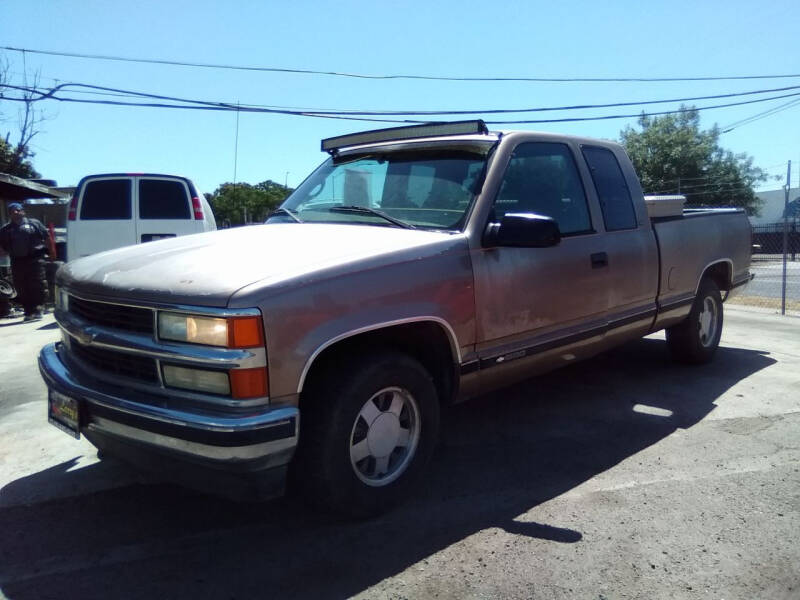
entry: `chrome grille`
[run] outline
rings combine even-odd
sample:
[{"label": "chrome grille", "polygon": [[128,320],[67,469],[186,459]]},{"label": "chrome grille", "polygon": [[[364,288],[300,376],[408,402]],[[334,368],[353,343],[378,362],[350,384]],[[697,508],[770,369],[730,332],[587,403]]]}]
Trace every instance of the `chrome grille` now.
[{"label": "chrome grille", "polygon": [[150,334],[154,334],[153,311],[149,309],[85,300],[70,296],[69,301],[69,312],[83,319],[89,323],[123,330]]},{"label": "chrome grille", "polygon": [[69,347],[70,352],[78,359],[96,369],[113,375],[157,383],[158,379],[157,365],[155,359],[115,351],[104,348],[94,348],[90,346],[85,346],[73,340]]}]

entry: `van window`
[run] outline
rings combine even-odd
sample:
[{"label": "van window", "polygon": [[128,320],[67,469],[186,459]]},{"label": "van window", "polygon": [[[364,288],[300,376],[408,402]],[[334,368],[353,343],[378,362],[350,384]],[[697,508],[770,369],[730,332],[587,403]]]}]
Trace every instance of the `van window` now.
[{"label": "van window", "polygon": [[83,195],[80,216],[80,220],[131,220],[131,181],[124,179],[91,181],[86,184]]},{"label": "van window", "polygon": [[139,214],[141,219],[190,219],[191,217],[185,185],[180,181],[144,179],[139,181]]},{"label": "van window", "polygon": [[608,231],[634,229],[638,225],[629,189],[627,183],[616,158],[610,150],[601,147],[583,146],[582,151],[589,166],[601,206],[607,232]]}]

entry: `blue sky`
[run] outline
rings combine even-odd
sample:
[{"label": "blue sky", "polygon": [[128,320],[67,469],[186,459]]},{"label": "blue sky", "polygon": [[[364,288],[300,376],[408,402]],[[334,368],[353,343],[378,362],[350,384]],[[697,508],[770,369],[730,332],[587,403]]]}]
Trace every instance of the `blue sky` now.
[{"label": "blue sky", "polygon": [[[107,1],[3,0],[0,4],[0,46],[204,63],[277,67],[372,74],[419,74],[440,76],[655,77],[800,73],[796,41],[800,35],[800,7],[793,1],[753,2],[493,2],[331,2]],[[41,86],[75,82],[212,101],[311,108],[393,110],[451,110],[534,107],[688,97],[800,85],[800,79],[701,82],[599,83],[463,82],[349,79],[318,75],[283,74],[101,61],[2,51],[14,84],[39,72]],[[34,141],[35,167],[46,177],[71,186],[85,174],[114,171],[175,173],[190,176],[206,193],[234,178],[236,113],[228,113],[56,103],[42,103],[47,117]],[[321,161],[320,138],[377,127],[373,124],[281,115],[240,114],[236,180],[254,183],[269,179],[295,186]],[[728,149],[753,156],[757,165],[785,178],[786,161],[792,159],[795,186],[800,162],[799,105],[723,134],[721,144]],[[635,119],[495,127],[542,130],[618,139],[620,130]],[[702,112],[702,126],[727,125],[785,103],[790,99]],[[0,132],[13,131],[17,105],[0,101]],[[592,109],[573,113],[547,113],[553,117],[601,115],[639,110]]]}]

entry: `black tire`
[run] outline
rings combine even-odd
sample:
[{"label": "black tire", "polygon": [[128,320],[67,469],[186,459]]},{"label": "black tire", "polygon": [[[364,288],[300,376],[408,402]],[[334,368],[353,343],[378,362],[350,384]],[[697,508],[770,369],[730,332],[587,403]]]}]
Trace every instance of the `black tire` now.
[{"label": "black tire", "polygon": [[439,425],[439,404],[432,378],[419,362],[405,354],[388,352],[375,355],[348,356],[340,363],[330,363],[323,373],[315,379],[301,403],[301,430],[298,448],[292,467],[291,486],[320,508],[357,518],[369,517],[388,511],[409,494],[423,471],[435,447]]},{"label": "black tire", "polygon": [[17,292],[10,282],[4,279],[0,278],[0,299],[7,300],[13,299],[17,296]]},{"label": "black tire", "polygon": [[666,338],[669,349],[674,360],[687,364],[704,364],[712,360],[719,344],[723,325],[723,306],[719,289],[716,283],[711,278],[704,278],[701,282],[695,299],[688,317],[681,323],[666,329]]}]

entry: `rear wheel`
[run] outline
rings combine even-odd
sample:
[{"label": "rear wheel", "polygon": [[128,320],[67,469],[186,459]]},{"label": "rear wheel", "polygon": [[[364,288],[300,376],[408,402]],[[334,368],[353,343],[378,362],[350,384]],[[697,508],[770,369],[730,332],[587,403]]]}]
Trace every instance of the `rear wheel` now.
[{"label": "rear wheel", "polygon": [[673,358],[678,361],[689,364],[701,364],[709,362],[713,357],[719,344],[723,322],[723,307],[720,292],[716,283],[711,279],[705,278],[701,282],[691,310],[687,318],[679,324],[667,329],[666,334],[667,343]]},{"label": "rear wheel", "polygon": [[[410,492],[432,453],[438,435],[439,405],[434,384],[428,372],[415,359],[403,354],[392,352],[355,359],[348,355],[347,366],[330,363],[324,374],[316,378],[308,394],[302,400],[301,439],[293,466],[292,481],[312,502],[323,508],[358,517],[372,516],[387,511]],[[351,370],[357,364],[358,371]]]}]

